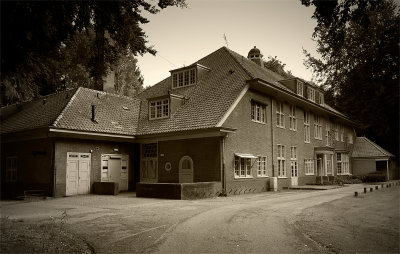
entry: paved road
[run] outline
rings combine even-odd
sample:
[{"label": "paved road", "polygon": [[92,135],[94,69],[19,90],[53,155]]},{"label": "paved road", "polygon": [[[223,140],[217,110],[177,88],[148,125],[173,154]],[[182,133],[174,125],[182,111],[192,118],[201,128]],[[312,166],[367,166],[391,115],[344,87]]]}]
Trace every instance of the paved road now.
[{"label": "paved road", "polygon": [[363,185],[352,185],[341,188],[321,191],[304,191],[296,190],[243,195],[231,197],[192,201],[170,200],[136,198],[133,193],[127,193],[116,196],[104,196],[90,195],[52,199],[34,202],[1,202],[1,216],[33,223],[47,221],[51,217],[60,218],[64,210],[68,215],[65,221],[71,231],[75,232],[93,246],[96,253],[241,253],[329,253],[330,250],[318,244],[302,233],[301,229],[295,226],[296,216],[301,213],[304,209],[342,198],[354,195],[354,191],[362,191]]}]

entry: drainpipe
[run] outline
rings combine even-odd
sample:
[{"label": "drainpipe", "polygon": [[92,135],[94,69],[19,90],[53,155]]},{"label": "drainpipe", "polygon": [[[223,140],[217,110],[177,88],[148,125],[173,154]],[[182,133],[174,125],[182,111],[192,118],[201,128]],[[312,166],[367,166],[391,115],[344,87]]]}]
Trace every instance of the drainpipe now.
[{"label": "drainpipe", "polygon": [[271,134],[272,150],[272,154],[271,158],[272,164],[272,177],[275,177],[275,173],[274,154],[274,133],[273,118],[274,120],[273,113],[273,99],[271,96]]},{"label": "drainpipe", "polygon": [[56,180],[57,174],[56,176],[57,171],[56,173],[55,158],[55,143],[54,141],[50,142],[52,143],[52,154],[51,165],[53,169],[53,191],[52,196],[55,197],[56,191]]},{"label": "drainpipe", "polygon": [[387,181],[391,180],[390,179],[389,174],[389,168],[388,164],[389,160],[386,160],[387,164],[386,162],[387,168]]},{"label": "drainpipe", "polygon": [[220,147],[221,155],[220,153],[221,163],[221,175],[222,191],[221,196],[227,196],[226,191],[226,178],[225,167],[224,152],[225,140],[226,136],[223,136],[220,142]]}]

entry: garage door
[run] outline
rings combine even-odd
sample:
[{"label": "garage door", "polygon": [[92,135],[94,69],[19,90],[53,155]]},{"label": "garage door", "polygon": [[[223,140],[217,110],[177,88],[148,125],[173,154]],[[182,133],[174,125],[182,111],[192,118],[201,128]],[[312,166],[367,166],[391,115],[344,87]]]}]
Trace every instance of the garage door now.
[{"label": "garage door", "polygon": [[82,194],[88,194],[90,191],[90,173],[91,153],[78,153],[68,152],[67,155],[67,159],[66,182],[66,195],[68,196]]}]

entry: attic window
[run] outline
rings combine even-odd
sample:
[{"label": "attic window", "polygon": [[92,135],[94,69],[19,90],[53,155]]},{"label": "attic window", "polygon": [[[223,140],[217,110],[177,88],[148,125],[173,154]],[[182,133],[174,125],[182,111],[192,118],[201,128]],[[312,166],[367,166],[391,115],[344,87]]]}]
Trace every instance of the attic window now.
[{"label": "attic window", "polygon": [[313,88],[309,87],[307,87],[307,99],[311,100],[311,101],[315,102],[315,90]]},{"label": "attic window", "polygon": [[169,116],[169,99],[162,99],[164,100],[151,101],[149,105],[149,118],[150,120],[157,119],[168,118]]},{"label": "attic window", "polygon": [[182,71],[176,72],[172,74],[172,88],[178,88],[186,86],[193,85],[196,83],[196,71],[193,67],[193,69],[187,69]]},{"label": "attic window", "polygon": [[324,94],[320,92],[317,94],[319,94],[318,99],[318,104],[323,105],[324,105]]},{"label": "attic window", "polygon": [[303,83],[299,81],[297,83],[297,89],[296,91],[298,95],[303,96]]}]

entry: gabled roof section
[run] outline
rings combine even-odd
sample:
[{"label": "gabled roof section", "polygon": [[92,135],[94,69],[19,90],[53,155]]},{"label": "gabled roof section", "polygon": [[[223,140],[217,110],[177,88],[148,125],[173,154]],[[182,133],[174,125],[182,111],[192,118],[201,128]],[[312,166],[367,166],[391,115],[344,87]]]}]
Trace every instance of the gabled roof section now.
[{"label": "gabled roof section", "polygon": [[[138,119],[140,107],[140,100],[114,94],[107,93],[86,88],[78,88],[47,96],[24,104],[18,107],[18,111],[6,118],[1,124],[1,133],[10,133],[31,130],[46,127],[77,131],[91,132],[113,134],[134,135],[138,124]],[[95,121],[92,121],[92,105],[95,105]]]},{"label": "gabled roof section", "polygon": [[[123,96],[94,90],[86,88],[79,88],[78,90],[64,110],[58,117],[52,126],[63,129],[114,134],[133,135],[135,134],[138,121],[140,106],[140,100]],[[95,106],[94,112],[95,116],[95,121],[92,121],[92,105]]]},{"label": "gabled roof section", "polygon": [[42,97],[39,99],[19,104],[15,104],[1,108],[1,115],[6,117],[2,118],[1,126],[1,133],[8,133],[29,130],[50,126],[60,114],[66,106],[77,89],[72,89],[66,91]]},{"label": "gabled roof section", "polygon": [[352,157],[359,158],[369,158],[374,157],[372,158],[381,157],[393,157],[395,156],[378,145],[367,138],[365,137],[357,137],[355,140],[354,146],[352,154]]}]

